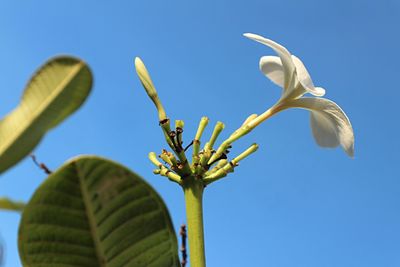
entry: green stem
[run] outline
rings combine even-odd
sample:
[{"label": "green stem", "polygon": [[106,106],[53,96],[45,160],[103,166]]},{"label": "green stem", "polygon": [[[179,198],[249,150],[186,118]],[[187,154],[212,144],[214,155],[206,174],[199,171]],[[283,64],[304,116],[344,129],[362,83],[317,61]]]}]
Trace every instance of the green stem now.
[{"label": "green stem", "polygon": [[190,267],[206,267],[205,256],[204,241],[203,218],[202,202],[204,186],[202,180],[197,180],[194,176],[190,176],[185,178],[183,186],[185,198],[187,221],[188,231],[189,247],[189,251]]}]

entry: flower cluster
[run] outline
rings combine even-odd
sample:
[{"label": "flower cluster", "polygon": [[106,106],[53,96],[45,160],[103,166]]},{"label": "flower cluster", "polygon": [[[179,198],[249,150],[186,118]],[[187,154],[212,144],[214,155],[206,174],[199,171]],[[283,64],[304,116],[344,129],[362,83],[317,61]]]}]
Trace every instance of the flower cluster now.
[{"label": "flower cluster", "polygon": [[[258,145],[254,144],[236,157],[229,161],[226,159],[229,152],[230,146],[225,149],[216,157],[214,147],[218,137],[226,125],[221,122],[217,122],[209,140],[201,150],[201,138],[206,127],[210,119],[206,117],[201,118],[195,137],[188,146],[183,147],[183,136],[184,122],[181,120],[175,120],[175,129],[171,129],[170,121],[159,98],[149,74],[144,64],[140,58],[135,58],[135,64],[136,70],[144,88],[158,110],[159,122],[164,134],[166,141],[173,153],[163,149],[161,154],[157,155],[154,151],[149,153],[149,159],[157,168],[153,173],[168,177],[170,180],[184,186],[185,178],[191,177],[199,181],[205,186],[221,178],[226,176],[229,172],[233,172],[235,168],[241,160],[253,153],[258,149]],[[192,151],[192,162],[187,160],[186,152],[190,146],[193,146]],[[162,164],[159,159],[163,160]]]},{"label": "flower cluster", "polygon": [[[175,129],[171,130],[170,121],[159,99],[153,83],[145,66],[139,58],[134,59],[137,73],[147,93],[154,103],[158,111],[159,122],[167,142],[173,153],[163,149],[159,157],[153,151],[149,155],[151,162],[158,167],[153,173],[162,175],[177,183],[183,185],[186,177],[191,177],[202,182],[205,186],[225,176],[237,166],[239,161],[256,151],[258,147],[255,143],[241,154],[228,162],[227,155],[234,142],[250,132],[261,123],[280,111],[290,108],[300,108],[309,110],[311,114],[311,126],[313,135],[318,145],[325,147],[336,147],[341,145],[347,154],[353,158],[354,152],[354,133],[349,119],[340,107],[332,101],[322,97],[325,93],[325,89],[315,86],[307,70],[301,60],[292,54],[283,46],[273,41],[254,34],[246,33],[244,36],[272,48],[278,56],[263,56],[260,60],[260,69],[265,76],[283,89],[281,98],[270,108],[260,115],[254,114],[250,115],[238,129],[233,133],[215,150],[214,145],[225,125],[221,122],[217,122],[211,137],[200,151],[200,140],[204,130],[208,123],[208,118],[202,117],[195,138],[188,146],[184,148],[182,139],[184,122],[180,120],[175,121]],[[190,164],[185,153],[190,146],[193,146],[192,160]],[[303,97],[308,93],[315,97]],[[164,162],[160,163],[159,158]]]}]

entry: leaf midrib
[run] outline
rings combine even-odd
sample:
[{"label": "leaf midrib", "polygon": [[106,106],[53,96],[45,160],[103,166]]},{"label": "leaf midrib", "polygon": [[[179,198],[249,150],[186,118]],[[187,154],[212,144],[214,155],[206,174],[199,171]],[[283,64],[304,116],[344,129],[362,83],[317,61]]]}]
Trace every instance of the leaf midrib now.
[{"label": "leaf midrib", "polygon": [[[83,62],[79,62],[76,66],[72,68],[71,72],[65,77],[52,93],[38,106],[37,111],[32,113],[31,120],[23,120],[22,126],[18,127],[15,134],[11,135],[11,137],[4,142],[4,138],[0,145],[0,154],[7,150],[16,140],[18,140],[25,131],[31,125],[38,119],[43,112],[57,97],[60,93],[82,68],[84,64]],[[9,116],[11,117],[17,112],[18,112],[21,107],[23,102],[21,102],[18,106]]]},{"label": "leaf midrib", "polygon": [[92,207],[89,195],[89,193],[85,185],[84,177],[80,171],[79,167],[77,163],[73,163],[74,168],[75,166],[76,173],[78,177],[83,199],[84,205],[86,210],[86,214],[89,222],[90,230],[94,243],[96,253],[98,260],[99,266],[102,267],[106,267],[106,258],[104,253],[101,248],[101,242],[99,237],[100,237],[99,233],[97,231],[97,224],[94,215],[93,207]]}]

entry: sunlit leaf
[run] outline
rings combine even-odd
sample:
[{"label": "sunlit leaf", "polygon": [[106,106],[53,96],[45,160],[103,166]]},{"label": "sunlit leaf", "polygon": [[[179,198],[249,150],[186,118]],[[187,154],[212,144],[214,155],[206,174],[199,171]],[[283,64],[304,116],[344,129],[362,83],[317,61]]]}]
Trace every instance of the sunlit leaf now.
[{"label": "sunlit leaf", "polygon": [[52,59],[43,65],[33,76],[26,87],[20,103],[15,109],[0,121],[0,174],[17,163],[32,151],[48,130],[56,126],[72,113],[80,107],[90,92],[92,85],[92,75],[87,65],[83,61],[71,57],[63,56]]}]

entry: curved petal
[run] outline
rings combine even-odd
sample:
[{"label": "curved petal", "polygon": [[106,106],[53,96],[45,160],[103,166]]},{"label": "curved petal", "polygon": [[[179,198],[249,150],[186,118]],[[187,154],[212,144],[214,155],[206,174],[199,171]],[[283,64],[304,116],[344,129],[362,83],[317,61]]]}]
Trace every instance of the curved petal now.
[{"label": "curved petal", "polygon": [[315,87],[311,78],[306,68],[301,60],[297,57],[293,55],[292,54],[292,59],[294,64],[296,68],[297,78],[300,83],[306,92],[307,92],[315,96],[323,96],[325,93],[325,89],[324,89],[320,87]]},{"label": "curved petal", "polygon": [[260,65],[260,70],[273,82],[277,85],[283,88],[284,86],[284,73],[282,65],[281,60],[279,57],[275,56],[264,56],[260,58],[259,67]]},{"label": "curved petal", "polygon": [[311,111],[311,126],[314,138],[319,146],[324,147],[336,147],[340,144],[347,154],[352,158],[354,154],[354,135],[351,123],[342,109],[334,102],[323,98],[302,98],[291,101],[289,106],[307,109]]},{"label": "curved petal", "polygon": [[290,91],[294,89],[295,80],[295,66],[292,60],[291,54],[290,53],[286,48],[279,44],[271,40],[258,35],[249,33],[245,33],[244,36],[255,41],[263,44],[270,47],[271,48],[277,53],[281,60],[283,68],[284,74],[284,88]]}]

